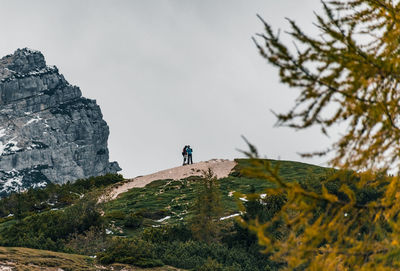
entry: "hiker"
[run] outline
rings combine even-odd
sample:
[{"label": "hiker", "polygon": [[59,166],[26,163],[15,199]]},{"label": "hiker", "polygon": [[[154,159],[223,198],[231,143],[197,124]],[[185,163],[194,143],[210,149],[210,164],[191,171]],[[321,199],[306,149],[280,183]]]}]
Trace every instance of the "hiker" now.
[{"label": "hiker", "polygon": [[189,145],[188,145],[186,150],[188,159],[187,162],[187,164],[193,164],[192,157],[192,155],[193,151]]},{"label": "hiker", "polygon": [[187,150],[188,146],[186,145],[185,145],[182,152],[183,158],[183,165],[186,165],[186,163],[188,159],[188,155]]}]

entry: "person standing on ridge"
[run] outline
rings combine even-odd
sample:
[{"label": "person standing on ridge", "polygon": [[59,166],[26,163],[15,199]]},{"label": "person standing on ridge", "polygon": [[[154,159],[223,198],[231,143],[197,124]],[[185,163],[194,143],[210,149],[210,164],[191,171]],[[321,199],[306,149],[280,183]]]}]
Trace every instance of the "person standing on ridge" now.
[{"label": "person standing on ridge", "polygon": [[193,164],[192,157],[192,155],[193,151],[189,145],[188,145],[186,150],[187,152],[188,157],[187,164]]},{"label": "person standing on ridge", "polygon": [[186,165],[187,160],[188,162],[188,157],[187,150],[188,146],[186,145],[185,145],[182,152],[183,158],[183,165]]}]

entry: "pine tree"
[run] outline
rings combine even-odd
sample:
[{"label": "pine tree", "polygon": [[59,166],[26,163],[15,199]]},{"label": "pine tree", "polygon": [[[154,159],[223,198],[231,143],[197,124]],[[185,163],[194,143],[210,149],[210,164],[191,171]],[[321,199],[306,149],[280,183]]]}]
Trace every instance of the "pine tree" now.
[{"label": "pine tree", "polygon": [[[400,91],[400,1],[380,0],[348,0],[323,2],[323,15],[316,14],[316,25],[320,31],[320,35],[312,37],[304,33],[294,21],[288,20],[292,30],[287,33],[295,40],[292,50],[280,40],[279,32],[275,33],[269,24],[260,18],[265,26],[265,33],[254,39],[261,55],[270,63],[279,69],[279,75],[283,83],[301,91],[292,110],[283,114],[277,114],[278,124],[296,129],[305,129],[312,126],[319,126],[323,134],[328,134],[330,128],[337,124],[345,124],[348,128],[344,135],[327,150],[304,155],[324,155],[331,151],[335,154],[331,162],[338,170],[333,175],[321,177],[319,185],[293,182],[279,177],[279,168],[272,168],[267,160],[258,159],[254,146],[249,143],[251,163],[242,173],[273,182],[275,186],[265,191],[268,195],[284,195],[287,201],[269,222],[263,223],[258,220],[247,222],[247,226],[257,234],[259,241],[265,248],[265,252],[273,254],[273,258],[287,263],[287,269],[330,270],[400,270],[400,177],[387,175],[388,168],[398,170],[400,159]],[[268,229],[277,221],[284,222],[288,231],[281,239],[274,238]]]},{"label": "pine tree", "polygon": [[200,188],[198,192],[196,201],[193,207],[193,215],[190,222],[193,236],[198,239],[210,243],[218,239],[218,237],[220,230],[220,225],[219,220],[222,214],[221,196],[218,181],[212,170],[209,167],[208,171],[203,172],[204,177],[201,180]]}]

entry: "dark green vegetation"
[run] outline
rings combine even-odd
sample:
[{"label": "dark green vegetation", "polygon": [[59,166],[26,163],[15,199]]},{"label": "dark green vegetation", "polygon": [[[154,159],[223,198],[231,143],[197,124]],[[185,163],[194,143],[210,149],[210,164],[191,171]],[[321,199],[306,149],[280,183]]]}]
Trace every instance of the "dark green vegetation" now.
[{"label": "dark green vegetation", "polygon": [[61,185],[50,183],[43,189],[30,189],[23,193],[15,193],[0,199],[0,217],[2,217],[2,221],[10,219],[11,216],[20,219],[33,214],[39,213],[53,209],[54,210],[66,207],[76,202],[84,195],[89,192],[93,192],[94,190],[103,188],[109,185],[122,181],[123,177],[120,175],[109,174],[99,177],[94,177],[82,180],[78,180],[73,183],[68,183]]},{"label": "dark green vegetation", "polygon": [[209,168],[204,177],[200,181],[200,188],[197,193],[197,197],[193,205],[191,212],[191,217],[189,223],[194,239],[202,241],[209,244],[217,242],[220,235],[221,227],[220,219],[222,215],[222,206],[218,179],[213,174],[212,170]]},{"label": "dark green vegetation", "polygon": [[[50,185],[44,189],[32,189],[20,194],[14,194],[0,200],[0,212],[3,217],[0,221],[0,245],[26,247],[90,255],[97,255],[97,261],[102,264],[122,263],[147,268],[168,265],[183,269],[206,270],[276,270],[283,264],[271,261],[267,255],[261,253],[255,234],[240,225],[232,218],[219,220],[220,217],[239,213],[239,203],[243,204],[246,211],[242,216],[245,222],[257,218],[266,222],[277,212],[285,201],[284,197],[260,196],[264,189],[272,185],[264,180],[250,177],[240,172],[249,162],[245,159],[239,159],[237,166],[229,177],[218,180],[212,187],[213,199],[219,198],[221,211],[213,212],[211,218],[218,229],[210,240],[205,240],[193,231],[197,219],[207,215],[207,207],[200,212],[195,212],[195,204],[206,190],[202,179],[198,177],[191,177],[181,180],[163,180],[155,181],[143,188],[134,188],[112,201],[100,205],[97,199],[106,187],[122,180],[121,175],[108,175],[61,185]],[[287,181],[306,181],[307,185],[327,174],[332,170],[306,164],[286,161],[271,161],[281,166],[280,173]],[[286,233],[281,224],[270,230],[279,238]]]},{"label": "dark green vegetation", "polygon": [[[0,265],[5,268],[1,270],[17,270],[42,271],[47,270],[84,271],[107,270],[112,270],[119,271],[117,270],[132,271],[144,271],[149,270],[123,264],[114,264],[110,266],[101,266],[91,257],[80,255],[55,252],[44,250],[39,250],[26,248],[10,247],[0,247]],[[163,266],[162,268],[152,268],[151,271],[179,271],[179,269],[167,266]]]}]

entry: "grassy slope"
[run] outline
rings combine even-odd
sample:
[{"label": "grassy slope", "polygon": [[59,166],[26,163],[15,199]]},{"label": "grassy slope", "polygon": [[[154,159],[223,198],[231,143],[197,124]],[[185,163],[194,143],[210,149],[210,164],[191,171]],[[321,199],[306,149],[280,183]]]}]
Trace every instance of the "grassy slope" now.
[{"label": "grassy slope", "polygon": [[[198,181],[199,177],[191,177],[178,181],[168,180],[163,180],[155,181],[143,188],[135,188],[121,195],[117,199],[110,202],[105,205],[105,212],[107,217],[114,222],[120,230],[123,229],[122,235],[133,235],[135,231],[123,228],[123,216],[129,213],[142,212],[146,218],[144,222],[143,226],[148,226],[162,224],[155,221],[166,216],[171,216],[171,218],[161,223],[165,224],[176,223],[181,220],[185,221],[188,217],[187,214],[189,209],[195,198],[196,192],[199,186]],[[224,208],[224,214],[229,215],[238,212],[237,201],[234,196],[229,196],[230,192],[249,193],[252,186],[259,193],[272,185],[264,180],[239,176],[240,168],[248,165],[248,159],[237,159],[238,164],[235,169],[233,174],[226,178],[220,179],[220,189],[222,193],[222,201]],[[298,162],[270,160],[273,167],[279,164],[280,168],[280,174],[286,181],[298,181],[305,178],[326,173],[331,169]]]},{"label": "grassy slope", "polygon": [[109,266],[104,266],[96,265],[94,261],[90,257],[72,254],[60,253],[50,251],[25,248],[6,247],[0,247],[0,271],[2,266],[11,267],[15,270],[72,270],[76,271],[89,270],[114,270],[140,270],[144,271],[179,270],[171,267],[164,266],[160,268],[143,269],[126,265],[117,264]]},{"label": "grassy slope", "polygon": [[[121,235],[131,236],[145,227],[161,224],[177,223],[188,218],[188,211],[195,198],[196,192],[199,186],[198,177],[190,177],[179,181],[167,180],[155,181],[143,188],[135,188],[123,194],[118,198],[104,205],[106,217],[115,224],[114,233],[118,229],[122,230]],[[6,248],[0,247],[0,265],[13,267],[17,270],[56,270],[60,268],[64,270],[99,270],[99,267],[91,257],[24,248]],[[226,178],[220,179],[220,186],[225,215],[235,214],[238,210],[236,199],[228,194],[232,192],[248,193],[253,185],[257,193],[261,193],[263,189],[272,185],[264,180],[245,177],[238,174],[240,168],[249,164],[247,159],[237,159],[238,165],[232,175]],[[313,176],[326,173],[329,169],[297,162],[285,161],[271,161],[272,165],[280,164],[280,174],[286,181],[298,181],[309,176]],[[135,213],[141,211],[146,218],[141,228],[134,230],[123,227],[123,218],[130,213]],[[164,266],[160,268],[144,269],[122,265],[113,265],[115,271],[125,268],[125,270],[179,270]],[[4,219],[4,223],[0,223],[0,227],[6,227],[16,221],[10,218],[12,220]],[[172,217],[161,223],[155,221],[168,215]]]}]

